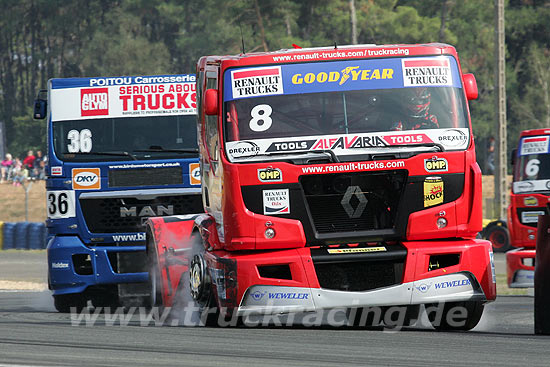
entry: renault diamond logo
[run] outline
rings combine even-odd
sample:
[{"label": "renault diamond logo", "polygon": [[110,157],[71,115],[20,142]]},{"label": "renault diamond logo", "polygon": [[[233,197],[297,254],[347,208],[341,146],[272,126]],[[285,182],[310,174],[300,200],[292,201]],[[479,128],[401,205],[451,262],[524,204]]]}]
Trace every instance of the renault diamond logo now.
[{"label": "renault diamond logo", "polygon": [[[365,208],[368,202],[368,201],[364,194],[359,186],[349,186],[345,193],[341,203],[344,209],[350,218],[358,218],[362,215]],[[359,202],[355,210],[351,204],[351,200],[354,195]]]}]

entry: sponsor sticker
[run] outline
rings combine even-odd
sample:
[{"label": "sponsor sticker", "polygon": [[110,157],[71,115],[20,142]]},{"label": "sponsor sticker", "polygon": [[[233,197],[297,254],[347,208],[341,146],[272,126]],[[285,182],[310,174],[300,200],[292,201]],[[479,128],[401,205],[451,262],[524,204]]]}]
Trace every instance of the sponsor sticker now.
[{"label": "sponsor sticker", "polygon": [[258,169],[258,178],[260,182],[281,182],[282,180],[282,173],[281,169],[268,167],[269,168],[262,169]]},{"label": "sponsor sticker", "polygon": [[52,166],[51,169],[51,176],[62,176],[62,167],[60,166]]},{"label": "sponsor sticker", "polygon": [[427,177],[424,182],[424,207],[428,207],[443,203],[444,195],[444,183],[441,177]]},{"label": "sponsor sticker", "polygon": [[432,284],[433,283],[422,283],[417,286],[415,286],[415,289],[420,292],[423,293],[425,293],[431,288]]},{"label": "sponsor sticker", "polygon": [[460,280],[457,280],[447,281],[436,283],[435,283],[434,287],[436,290],[439,289],[454,288],[459,287],[470,286],[471,284],[470,280],[468,279],[464,279]]},{"label": "sponsor sticker", "polygon": [[538,219],[539,215],[543,215],[546,213],[543,211],[525,211],[527,212],[522,212],[521,217],[521,222],[525,224],[532,223],[538,223]]},{"label": "sponsor sticker", "polygon": [[248,157],[257,155],[260,151],[260,147],[256,143],[248,141],[240,141],[228,147],[228,153],[231,158],[237,158]]},{"label": "sponsor sticker", "polygon": [[290,214],[290,208],[289,189],[277,189],[273,190],[263,190],[263,199],[264,215],[269,215]]},{"label": "sponsor sticker", "polygon": [[190,184],[193,185],[200,185],[201,183],[200,163],[192,163],[190,164],[189,165],[189,170]]},{"label": "sponsor sticker", "polygon": [[333,249],[329,249],[326,251],[330,254],[342,254],[357,253],[361,253],[380,252],[387,251],[386,247],[382,246],[377,247],[355,248]]},{"label": "sponsor sticker", "polygon": [[72,186],[73,190],[90,190],[101,189],[100,168],[72,168]]},{"label": "sponsor sticker", "polygon": [[525,197],[523,201],[524,201],[524,205],[529,206],[536,206],[538,205],[538,201],[536,197],[528,196],[530,197]]},{"label": "sponsor sticker", "polygon": [[67,262],[57,261],[59,262],[52,262],[51,264],[51,268],[54,269],[68,269],[69,267],[69,263]]},{"label": "sponsor sticker", "polygon": [[404,86],[410,87],[425,86],[448,86],[452,85],[452,77],[450,63],[448,58],[444,57],[442,58],[433,58],[425,59],[421,58],[409,59],[402,59],[402,66]]},{"label": "sponsor sticker", "polygon": [[444,172],[448,171],[448,163],[446,159],[434,156],[433,158],[427,159],[424,160],[424,166],[426,171],[429,172]]},{"label": "sponsor sticker", "polygon": [[520,155],[524,155],[544,153],[548,153],[549,140],[548,136],[542,136],[537,137],[533,137],[523,138],[521,146]]},{"label": "sponsor sticker", "polygon": [[448,129],[444,131],[438,138],[438,142],[446,148],[456,148],[464,146],[468,140],[468,135],[464,131],[457,129]]},{"label": "sponsor sticker", "polygon": [[231,72],[231,82],[233,98],[242,98],[272,95],[283,94],[283,86],[281,70],[281,66],[274,66],[270,67],[266,67],[245,69],[233,70]]},{"label": "sponsor sticker", "polygon": [[109,113],[108,88],[82,88],[81,91],[81,116],[97,116],[108,115]]}]

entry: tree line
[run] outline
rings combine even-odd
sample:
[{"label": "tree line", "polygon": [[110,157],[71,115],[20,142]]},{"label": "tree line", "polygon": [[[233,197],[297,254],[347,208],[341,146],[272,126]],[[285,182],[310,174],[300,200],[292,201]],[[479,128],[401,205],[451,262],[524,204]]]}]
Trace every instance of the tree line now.
[{"label": "tree line", "polygon": [[[484,149],[483,142],[496,132],[494,69],[494,3],[487,0],[183,0],[1,0],[3,11],[0,15],[0,121],[4,121],[8,151],[21,155],[26,149],[45,149],[46,123],[32,120],[32,103],[39,89],[46,88],[48,78],[64,77],[141,75],[193,73],[198,57],[209,54],[238,54],[243,49],[247,52],[274,50],[289,48],[294,44],[305,47],[351,44],[382,44],[444,42],[457,46],[464,72],[476,74],[479,90],[479,99],[471,103],[472,122],[479,149]],[[508,145],[515,146],[520,130],[550,126],[550,0],[508,0],[506,4],[507,89]]]}]

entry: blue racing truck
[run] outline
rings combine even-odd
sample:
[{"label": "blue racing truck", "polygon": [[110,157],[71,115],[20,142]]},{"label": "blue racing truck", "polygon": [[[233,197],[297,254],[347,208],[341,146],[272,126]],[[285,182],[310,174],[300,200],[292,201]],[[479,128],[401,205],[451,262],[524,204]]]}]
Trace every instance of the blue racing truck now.
[{"label": "blue racing truck", "polygon": [[145,248],[145,223],[148,217],[202,212],[202,204],[196,130],[196,87],[194,75],[141,76],[50,79],[47,90],[40,91],[34,105],[34,118],[48,120],[48,163],[47,170],[48,284],[52,291],[56,309],[61,312],[79,310],[87,306],[89,300],[96,307],[140,304],[147,299],[149,290]]}]

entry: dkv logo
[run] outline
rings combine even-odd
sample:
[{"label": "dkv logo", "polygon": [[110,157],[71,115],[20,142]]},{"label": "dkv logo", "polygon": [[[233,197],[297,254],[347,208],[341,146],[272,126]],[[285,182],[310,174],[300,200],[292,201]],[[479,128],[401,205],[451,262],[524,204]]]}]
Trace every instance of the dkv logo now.
[{"label": "dkv logo", "polygon": [[73,168],[72,171],[72,186],[74,190],[86,190],[99,189],[101,188],[100,173],[100,168]]},{"label": "dkv logo", "polygon": [[200,164],[198,163],[192,163],[189,166],[190,185],[200,185],[201,183],[201,179]]}]

